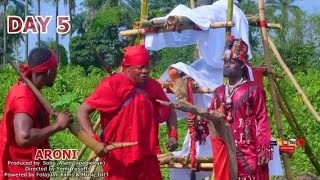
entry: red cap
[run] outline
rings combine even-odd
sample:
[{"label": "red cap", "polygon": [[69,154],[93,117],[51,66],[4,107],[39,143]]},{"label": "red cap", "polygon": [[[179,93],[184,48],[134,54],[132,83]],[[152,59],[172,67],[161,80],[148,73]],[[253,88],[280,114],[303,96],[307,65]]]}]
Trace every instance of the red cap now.
[{"label": "red cap", "polygon": [[126,48],[125,47],[125,52],[124,57],[121,63],[122,66],[128,65],[131,66],[141,66],[146,65],[150,63],[150,58],[149,54],[144,45],[139,45],[135,46],[130,46]]},{"label": "red cap", "polygon": [[248,46],[242,39],[234,39],[234,36],[232,35],[230,35],[227,39],[225,47],[223,56],[223,60],[227,60],[231,58],[246,63],[247,60]]}]

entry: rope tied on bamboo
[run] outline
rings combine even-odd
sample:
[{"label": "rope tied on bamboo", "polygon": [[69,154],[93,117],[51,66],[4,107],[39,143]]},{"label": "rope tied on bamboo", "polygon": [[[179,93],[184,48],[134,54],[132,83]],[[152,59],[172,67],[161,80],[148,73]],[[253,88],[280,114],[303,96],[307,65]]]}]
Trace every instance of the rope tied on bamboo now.
[{"label": "rope tied on bamboo", "polygon": [[145,33],[157,33],[155,34],[159,33],[159,29],[161,28],[145,28],[143,29]]},{"label": "rope tied on bamboo", "polygon": [[261,20],[257,22],[257,25],[261,27],[267,28],[267,24],[266,20]]}]

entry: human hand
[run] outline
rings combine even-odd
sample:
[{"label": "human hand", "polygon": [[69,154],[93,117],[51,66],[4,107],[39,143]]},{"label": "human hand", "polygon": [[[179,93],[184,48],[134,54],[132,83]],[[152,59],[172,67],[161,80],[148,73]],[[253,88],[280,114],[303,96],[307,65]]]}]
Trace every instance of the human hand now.
[{"label": "human hand", "polygon": [[55,124],[57,127],[59,131],[63,130],[72,123],[74,118],[73,117],[71,113],[67,112],[59,112],[57,115],[56,119],[56,123]]},{"label": "human hand", "polygon": [[174,137],[169,137],[167,141],[167,148],[169,151],[173,151],[177,149],[178,147],[178,143],[176,138]]}]

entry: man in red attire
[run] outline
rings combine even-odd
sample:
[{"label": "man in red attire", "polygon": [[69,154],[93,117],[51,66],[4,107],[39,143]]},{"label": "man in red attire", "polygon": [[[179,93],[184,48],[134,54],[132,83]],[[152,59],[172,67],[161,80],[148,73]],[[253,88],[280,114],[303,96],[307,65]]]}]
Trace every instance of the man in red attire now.
[{"label": "man in red attire", "polygon": [[[6,99],[6,105],[4,115],[0,125],[0,179],[49,179],[39,177],[47,174],[46,166],[40,162],[35,161],[34,158],[37,149],[46,149],[50,148],[49,145],[48,138],[55,133],[64,129],[69,125],[72,119],[71,114],[63,112],[58,114],[55,123],[50,126],[49,115],[30,89],[23,81],[19,80],[10,90]],[[40,90],[45,86],[51,87],[53,84],[56,76],[57,68],[57,60],[54,54],[51,50],[44,48],[35,48],[30,52],[28,60],[28,66],[21,66],[23,72],[26,77],[30,79],[33,84]],[[36,166],[45,168],[41,170],[36,170]]]},{"label": "man in red attire", "polygon": [[[82,129],[92,136],[104,143],[113,142],[138,142],[138,145],[114,150],[102,158],[105,163],[104,170],[109,175],[105,179],[120,180],[151,180],[162,180],[158,161],[156,155],[160,153],[158,134],[159,123],[166,121],[169,131],[169,135],[167,143],[169,151],[174,151],[177,147],[177,136],[176,125],[177,121],[175,112],[172,108],[162,106],[156,102],[157,99],[169,101],[164,92],[160,84],[155,80],[149,77],[149,71],[150,58],[148,53],[143,45],[126,47],[124,57],[121,63],[124,72],[114,74],[102,80],[95,90],[84,102],[80,107],[78,111],[78,118]],[[88,115],[95,110],[100,110],[101,124],[103,131],[101,136],[97,137],[94,132]]]},{"label": "man in red attire", "polygon": [[[268,162],[271,158],[270,145],[271,136],[269,120],[267,114],[267,110],[264,90],[259,85],[252,81],[250,81],[246,64],[248,47],[246,43],[240,39],[236,39],[232,36],[230,36],[227,41],[224,54],[224,76],[228,78],[229,82],[226,84],[219,87],[215,90],[209,111],[221,106],[225,106],[226,124],[230,125],[237,150],[238,178],[241,179],[246,179],[265,180],[269,179],[268,166]],[[215,137],[212,137],[213,149],[214,156],[221,154],[226,157],[226,154],[213,146],[222,146],[226,148],[225,144],[219,136]],[[227,170],[227,168],[219,167],[214,168]],[[218,161],[216,166],[220,166]],[[224,178],[220,177],[219,180]]]}]

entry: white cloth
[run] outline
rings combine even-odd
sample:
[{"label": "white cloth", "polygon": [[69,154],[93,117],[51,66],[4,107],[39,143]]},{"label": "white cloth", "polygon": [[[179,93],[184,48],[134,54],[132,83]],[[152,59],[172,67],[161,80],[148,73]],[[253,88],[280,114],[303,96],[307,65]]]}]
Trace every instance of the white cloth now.
[{"label": "white cloth", "polygon": [[[206,63],[212,67],[219,69],[223,68],[222,54],[224,49],[225,41],[225,28],[210,29],[210,23],[215,22],[226,21],[227,8],[228,0],[221,0],[216,2],[211,5],[201,6],[195,9],[191,9],[183,5],[179,5],[175,8],[166,16],[161,18],[166,18],[173,15],[186,16],[196,24],[205,31],[186,30],[179,33],[177,32],[157,33],[151,33],[146,35],[145,47],[150,50],[159,50],[166,47],[179,47],[192,44],[198,42],[200,49],[200,53],[203,59]],[[249,26],[245,16],[241,10],[234,4],[233,15],[233,20],[235,23],[235,27],[232,28],[232,34],[237,38],[241,38],[249,45]],[[250,60],[252,57],[251,50],[250,45],[248,53]]]}]

